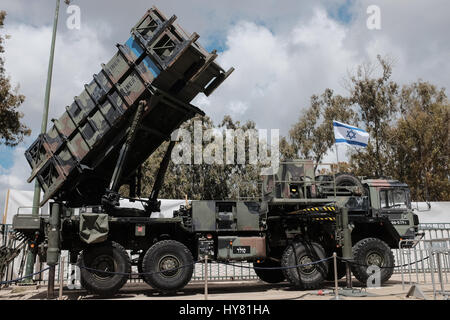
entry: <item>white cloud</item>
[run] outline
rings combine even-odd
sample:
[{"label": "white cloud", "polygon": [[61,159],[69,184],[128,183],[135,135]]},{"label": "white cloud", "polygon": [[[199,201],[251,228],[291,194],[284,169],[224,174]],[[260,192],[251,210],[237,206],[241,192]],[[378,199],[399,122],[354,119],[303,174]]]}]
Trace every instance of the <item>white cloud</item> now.
[{"label": "white cloud", "polygon": [[248,108],[248,105],[245,103],[241,101],[231,101],[230,104],[229,103],[231,113],[234,114],[241,115],[245,113]]},{"label": "white cloud", "polygon": [[[153,5],[157,6],[168,18],[174,14],[178,17],[176,22],[180,24],[188,32],[196,32],[201,35],[200,42],[205,44],[216,43],[219,38],[223,38],[231,25],[240,20],[255,21],[259,24],[263,24],[276,31],[290,29],[293,22],[311,16],[313,6],[326,5],[328,10],[336,12],[339,7],[345,4],[349,0],[301,0],[266,1],[256,0],[233,0],[221,1],[199,0],[184,1],[176,0],[135,0],[126,2],[122,0],[94,1],[90,0],[77,0],[72,3],[79,6],[81,10],[81,25],[89,24],[91,28],[98,29],[98,24],[104,23],[108,25],[109,35],[102,35],[103,40],[119,42],[124,40],[133,24]],[[15,21],[32,25],[51,24],[55,7],[54,1],[4,0],[1,7],[9,13],[8,21]],[[65,12],[66,5],[61,2],[60,11],[60,21],[63,22],[68,16]]]},{"label": "white cloud", "polygon": [[13,160],[14,164],[11,168],[7,169],[0,167],[0,216],[3,212],[4,208],[4,200],[6,195],[7,189],[29,190],[33,190],[34,183],[29,185],[26,181],[30,174],[29,166],[24,156],[25,148],[23,147],[16,147],[13,151]]},{"label": "white cloud", "polygon": [[[448,59],[450,52],[450,43],[448,39],[448,32],[450,25],[448,18],[448,13],[450,9],[450,2],[445,0],[436,0],[431,3],[423,1],[362,0],[355,3],[352,11],[358,13],[351,25],[349,36],[346,41],[346,46],[353,48],[366,59],[375,59],[377,54],[390,55],[396,62],[393,71],[393,79],[401,84],[411,83],[421,78],[443,87],[450,88],[450,79],[448,75],[450,71],[450,66]],[[367,30],[366,25],[367,16],[365,13],[366,7],[373,4],[379,6],[381,14],[381,30]]]},{"label": "white cloud", "polygon": [[[35,27],[21,24],[17,25],[13,24],[7,27],[6,32],[13,36],[6,42],[5,67],[13,82],[20,84],[20,92],[27,97],[21,109],[25,116],[23,121],[33,129],[33,136],[37,136],[40,130],[48,65],[51,37],[51,27]],[[78,95],[83,89],[83,85],[90,82],[93,74],[101,70],[100,63],[109,61],[113,54],[111,49],[102,46],[97,32],[85,26],[79,30],[62,33],[56,37],[55,54],[50,101],[49,119],[60,116],[66,106],[71,104],[74,96]]]},{"label": "white cloud", "polygon": [[[347,66],[353,64],[357,58],[357,53],[345,47],[344,42],[348,33],[348,28],[327,16],[326,11],[317,7],[311,19],[300,21],[287,33],[274,33],[266,27],[247,21],[241,21],[228,32],[227,41],[227,49],[219,58],[220,63],[226,68],[233,65],[236,70],[218,90],[209,98],[211,103],[206,112],[212,115],[215,121],[219,121],[226,113],[239,120],[244,121],[248,119],[254,120],[260,128],[279,128],[282,134],[286,134],[290,127],[298,117],[300,110],[308,105],[310,96],[315,93],[320,93],[327,87],[335,87],[347,70]],[[236,108],[236,101],[246,108]]]},{"label": "white cloud", "polygon": [[[10,168],[0,170],[0,207],[3,207],[3,196],[8,188],[32,190],[35,182],[28,184],[26,180],[31,172],[24,155],[25,150],[39,134],[41,125],[51,37],[51,28],[45,26],[37,27],[21,24],[9,24],[5,31],[12,36],[6,43],[5,66],[13,84],[20,83],[20,88],[19,92],[25,95],[26,99],[20,109],[24,114],[23,122],[32,129],[32,136],[26,139],[22,145],[14,149],[13,160],[14,165]],[[99,39],[100,34],[85,26],[79,31],[65,32],[57,36],[56,43],[50,104],[48,129],[51,125],[50,119],[57,118],[63,113],[65,107],[73,102],[73,97],[81,93],[84,84],[90,82],[93,74],[99,72],[101,68],[100,63],[109,61],[113,54],[110,48],[104,48]]]}]

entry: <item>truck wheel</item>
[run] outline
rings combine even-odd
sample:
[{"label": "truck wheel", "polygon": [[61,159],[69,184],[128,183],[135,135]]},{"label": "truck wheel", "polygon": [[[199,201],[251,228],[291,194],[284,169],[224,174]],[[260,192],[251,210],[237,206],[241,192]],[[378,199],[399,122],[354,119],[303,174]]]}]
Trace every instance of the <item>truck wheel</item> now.
[{"label": "truck wheel", "polygon": [[362,184],[358,178],[350,174],[346,174],[342,173],[343,174],[338,174],[335,178],[336,185],[337,187],[341,186],[345,187],[346,186],[356,186],[360,190],[362,194],[364,193],[364,189]]},{"label": "truck wheel", "polygon": [[355,264],[352,265],[352,271],[354,275],[361,283],[365,284],[370,276],[367,272],[368,266],[373,265],[381,267],[381,275],[380,282],[383,283],[387,281],[393,275],[395,261],[394,256],[389,246],[382,240],[375,238],[366,238],[356,243],[353,247],[353,255]]},{"label": "truck wheel", "polygon": [[[321,287],[322,284],[328,272],[328,263],[326,261],[319,263],[296,268],[289,268],[282,270],[287,280],[294,286],[306,289],[315,289]],[[288,246],[284,252],[282,258],[281,267],[290,267],[298,265],[304,265],[318,260],[325,259],[325,252],[322,246],[317,243],[303,243],[297,242]]]},{"label": "truck wheel", "polygon": [[281,263],[270,260],[266,260],[265,262],[259,263],[254,262],[252,266],[256,267],[254,270],[257,276],[263,281],[268,283],[272,283],[272,284],[281,282],[285,280],[286,279],[281,269],[276,269],[272,270],[266,269],[257,269],[258,267],[267,268],[277,268],[281,267]]},{"label": "truck wheel", "polygon": [[[83,287],[90,292],[96,294],[103,296],[112,296],[126,283],[129,277],[126,273],[131,273],[131,263],[129,255],[122,246],[115,242],[111,242],[98,245],[93,245],[84,250],[80,255],[78,262],[80,269],[80,282]],[[90,270],[88,269],[102,270],[102,271],[123,273],[125,274],[113,274]]]},{"label": "truck wheel", "polygon": [[158,242],[148,249],[144,257],[142,264],[143,272],[148,274],[144,275],[144,279],[149,285],[163,293],[173,293],[182,288],[189,282],[192,276],[194,267],[193,264],[193,258],[189,249],[182,243],[172,240],[166,240]]}]

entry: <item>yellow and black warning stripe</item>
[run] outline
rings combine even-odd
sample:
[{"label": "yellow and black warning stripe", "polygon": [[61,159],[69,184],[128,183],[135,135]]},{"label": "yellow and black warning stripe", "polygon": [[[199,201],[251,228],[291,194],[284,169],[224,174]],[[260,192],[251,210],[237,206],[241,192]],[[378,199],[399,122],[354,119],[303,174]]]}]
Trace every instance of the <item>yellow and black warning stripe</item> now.
[{"label": "yellow and black warning stripe", "polygon": [[322,217],[324,218],[320,217],[322,218],[313,218],[313,220],[318,221],[334,221],[337,219],[333,217]]},{"label": "yellow and black warning stripe", "polygon": [[289,214],[293,214],[310,213],[315,213],[324,212],[328,213],[335,212],[337,211],[336,207],[332,206],[324,206],[322,207],[315,207],[307,208],[291,212],[289,212]]}]

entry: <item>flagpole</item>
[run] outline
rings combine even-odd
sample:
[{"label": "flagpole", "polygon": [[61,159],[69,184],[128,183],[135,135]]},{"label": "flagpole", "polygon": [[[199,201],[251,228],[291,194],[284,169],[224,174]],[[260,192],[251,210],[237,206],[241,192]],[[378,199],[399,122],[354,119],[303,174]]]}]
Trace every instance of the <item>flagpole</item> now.
[{"label": "flagpole", "polygon": [[338,151],[338,147],[336,139],[336,132],[334,128],[335,124],[335,121],[333,121],[333,128],[335,140],[336,157],[337,161],[337,165],[336,167],[338,171],[339,169],[338,170],[339,165],[339,160]]},{"label": "flagpole", "polygon": [[337,168],[339,171],[339,161],[338,150],[338,146],[336,142],[335,143],[336,152],[337,164]]}]

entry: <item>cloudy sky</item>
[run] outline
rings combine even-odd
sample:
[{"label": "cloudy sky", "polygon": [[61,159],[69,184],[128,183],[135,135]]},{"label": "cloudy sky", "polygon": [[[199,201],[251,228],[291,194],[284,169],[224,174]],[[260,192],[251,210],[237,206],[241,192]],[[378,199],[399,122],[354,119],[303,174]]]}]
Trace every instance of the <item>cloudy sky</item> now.
[{"label": "cloudy sky", "polygon": [[[284,136],[308,103],[311,95],[322,93],[325,88],[332,88],[338,93],[346,94],[341,81],[361,63],[375,60],[377,55],[390,56],[395,62],[393,78],[403,85],[422,79],[446,88],[450,88],[450,39],[448,33],[450,29],[450,1],[388,0],[383,1],[323,0],[229,0],[225,1],[135,0],[73,0],[72,4],[79,6],[81,15],[80,29],[69,29],[66,23],[70,15],[66,11],[67,6],[62,1],[57,35],[49,118],[58,118],[64,109],[100,69],[100,64],[109,61],[115,51],[115,43],[125,43],[131,28],[150,6],[155,5],[168,16],[177,15],[177,21],[186,31],[200,34],[199,42],[209,50],[218,49],[220,55],[218,60],[225,70],[232,66],[237,69],[211,97],[198,96],[194,102],[200,107],[217,123],[227,114],[240,121],[254,120],[259,128],[269,129],[277,128]],[[55,0],[3,0],[0,9],[7,12],[4,29],[0,32],[12,36],[6,41],[5,66],[13,84],[20,85],[20,92],[27,97],[22,107],[25,122],[34,133],[15,149],[0,147],[0,210],[2,210],[7,188],[31,190],[34,186],[25,182],[31,170],[22,154],[39,133],[55,4]],[[372,16],[368,8],[374,5],[380,9],[381,30],[368,29],[367,22]]]}]

